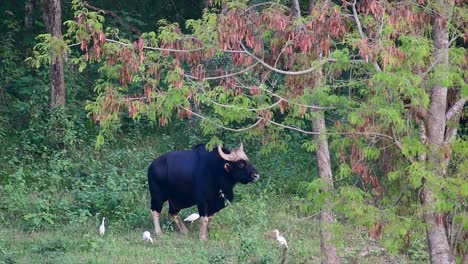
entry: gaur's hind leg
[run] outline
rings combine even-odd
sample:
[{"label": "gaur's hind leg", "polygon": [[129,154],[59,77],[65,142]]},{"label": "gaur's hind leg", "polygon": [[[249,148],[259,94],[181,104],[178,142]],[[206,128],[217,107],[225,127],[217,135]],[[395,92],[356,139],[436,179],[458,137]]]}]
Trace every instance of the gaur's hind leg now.
[{"label": "gaur's hind leg", "polygon": [[188,234],[189,231],[184,224],[182,220],[178,214],[180,211],[180,209],[175,208],[171,203],[169,200],[169,214],[177,226],[181,233],[182,232],[184,234]]},{"label": "gaur's hind leg", "polygon": [[164,203],[167,199],[164,192],[161,191],[157,184],[154,183],[150,181],[149,183],[151,198],[151,205],[152,215],[154,227],[154,231],[156,236],[162,235],[162,232],[160,224],[160,215]]}]

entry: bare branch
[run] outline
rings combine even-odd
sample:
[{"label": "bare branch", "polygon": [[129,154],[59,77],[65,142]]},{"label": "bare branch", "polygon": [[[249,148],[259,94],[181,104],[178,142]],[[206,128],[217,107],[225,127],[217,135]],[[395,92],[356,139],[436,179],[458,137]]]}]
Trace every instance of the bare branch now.
[{"label": "bare branch", "polygon": [[461,112],[465,104],[468,99],[468,97],[464,97],[460,99],[447,111],[446,116],[446,123],[448,123],[456,116]]},{"label": "bare branch", "polygon": [[422,107],[416,107],[415,110],[416,108],[416,113],[418,117],[424,120],[426,120],[426,119],[428,115],[428,110],[426,108]]},{"label": "bare branch", "polygon": [[333,135],[337,135],[352,136],[357,135],[369,137],[367,136],[375,136],[379,137],[395,142],[394,138],[388,135],[376,132],[331,132],[323,133],[319,132],[307,131],[297,127],[293,126],[284,125],[271,120],[268,120],[262,117],[258,117],[266,121],[271,124],[287,129],[292,130],[303,133],[303,134],[316,135],[322,134]]},{"label": "bare branch", "polygon": [[[150,50],[163,51],[176,52],[185,53],[189,53],[203,50],[204,48],[202,47],[194,49],[185,50],[166,48],[152,47],[148,46],[144,46],[143,49]],[[133,47],[133,44],[126,43],[111,39],[107,39],[106,37],[106,41],[118,44],[124,46],[129,46]]]},{"label": "bare branch", "polygon": [[440,61],[440,57],[437,57],[432,64],[428,67],[426,71],[418,75],[422,78],[423,78],[437,66]]},{"label": "bare branch", "polygon": [[448,46],[450,47],[453,43],[454,42],[459,38],[461,38],[465,35],[461,34],[458,34],[454,33],[452,38],[450,40]]},{"label": "bare branch", "polygon": [[[359,34],[361,37],[361,39],[365,39],[366,37],[366,36],[363,30],[362,25],[358,16],[357,10],[356,7],[356,0],[354,0],[353,4],[351,4],[354,19],[359,32]],[[371,57],[372,64],[373,64],[376,71],[381,72],[382,70],[380,66],[378,64],[376,60],[373,60],[375,59]],[[382,20],[382,24],[383,26],[383,22]]]},{"label": "bare branch", "polygon": [[[208,77],[203,78],[201,81],[217,80],[226,78],[231,77],[242,74],[252,69],[260,63],[257,62],[252,65],[248,67],[237,72],[232,73],[224,75]],[[195,80],[197,79],[196,77],[186,74],[184,74],[187,78]]]},{"label": "bare branch", "polygon": [[257,126],[261,121],[261,119],[259,119],[253,124],[249,126],[242,128],[236,129],[227,127],[219,124],[211,120],[210,119],[182,106],[177,106],[180,108],[191,113],[192,114],[204,120],[206,120],[220,128],[230,131],[235,132],[243,132],[251,129]]},{"label": "bare branch", "polygon": [[353,4],[351,5],[353,13],[353,16],[358,29],[360,35],[362,39],[366,38],[366,37],[363,31],[362,26],[357,13],[356,4],[356,0],[354,0]]},{"label": "bare branch", "polygon": [[[288,103],[289,104],[295,105],[308,108],[311,109],[319,109],[324,110],[331,109],[335,109],[335,107],[325,107],[308,105],[299,103],[292,101],[273,92],[260,86],[259,85],[259,89],[266,92],[279,99]],[[241,85],[240,87],[244,89],[250,89],[244,85],[236,78],[237,83]]]},{"label": "bare branch", "polygon": [[[215,101],[209,97],[208,98],[212,104],[213,103],[215,105],[226,108],[231,108],[241,110],[245,110],[255,112],[264,110],[268,110],[275,107],[276,106],[280,103],[281,103],[281,100],[278,101],[272,104],[262,108],[249,108],[239,107],[234,105],[222,104]],[[206,94],[203,89],[204,94],[206,95]]]},{"label": "bare branch", "polygon": [[465,104],[468,99],[468,97],[464,97],[464,98],[459,99],[449,110],[446,114],[446,124],[447,126],[445,136],[444,144],[447,145],[453,142],[453,141],[456,137],[458,128],[458,121],[457,121],[460,117],[462,113],[462,110]]},{"label": "bare branch", "polygon": [[312,67],[308,69],[299,71],[286,71],[278,69],[270,65],[263,60],[257,57],[253,54],[248,51],[242,43],[240,43],[241,47],[243,48],[244,52],[264,66],[269,69],[275,72],[286,75],[301,75],[309,73],[318,70],[318,68],[327,62],[331,60],[328,59],[322,60],[320,64],[318,66]]},{"label": "bare branch", "polygon": [[248,7],[245,11],[245,13],[246,13],[258,7],[268,5],[280,7],[286,10],[288,9],[288,7],[282,4],[276,2],[270,1],[271,2],[266,2],[254,4]]},{"label": "bare branch", "polygon": [[380,43],[380,39],[382,35],[383,28],[385,20],[385,15],[382,15],[381,24],[380,22],[379,29],[377,35],[377,37],[379,40]]},{"label": "bare branch", "polygon": [[81,45],[81,43],[76,43],[72,44],[69,44],[68,47],[71,47]]},{"label": "bare branch", "polygon": [[[393,137],[394,142],[398,149],[403,153],[403,147],[402,143],[398,140],[395,134],[394,128],[393,124],[391,128],[391,129]],[[415,163],[414,159],[410,156],[406,157],[406,155],[405,158],[407,158],[410,163]]]},{"label": "bare branch", "polygon": [[215,101],[209,96],[205,90],[200,84],[198,88],[198,89],[202,91],[207,97],[212,104],[222,107],[226,108],[230,108],[234,109],[250,111],[255,112],[264,110],[268,110],[273,108],[279,104],[283,100],[278,100],[278,101],[272,104],[265,107],[257,108],[250,108],[240,107],[235,105],[227,104],[223,104]]}]

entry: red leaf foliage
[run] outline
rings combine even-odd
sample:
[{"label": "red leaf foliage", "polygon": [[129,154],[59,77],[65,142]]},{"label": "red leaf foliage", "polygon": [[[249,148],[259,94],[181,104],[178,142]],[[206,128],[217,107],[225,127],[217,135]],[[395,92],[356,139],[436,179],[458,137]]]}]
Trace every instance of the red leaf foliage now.
[{"label": "red leaf foliage", "polygon": [[363,182],[370,184],[375,188],[381,197],[383,197],[383,189],[379,183],[377,177],[371,173],[371,170],[369,166],[366,161],[367,159],[364,154],[358,146],[354,145],[351,148],[351,153],[350,160],[351,168],[352,172],[359,174],[362,178]]}]

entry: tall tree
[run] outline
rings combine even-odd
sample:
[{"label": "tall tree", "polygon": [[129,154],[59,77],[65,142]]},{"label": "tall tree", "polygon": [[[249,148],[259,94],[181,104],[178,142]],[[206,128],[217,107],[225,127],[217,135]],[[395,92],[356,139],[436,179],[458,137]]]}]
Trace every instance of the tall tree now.
[{"label": "tall tree", "polygon": [[44,0],[44,15],[46,27],[51,37],[51,57],[49,69],[50,80],[51,84],[50,101],[51,108],[61,107],[65,106],[65,91],[64,68],[64,61],[63,56],[64,50],[61,44],[63,39],[61,25],[62,27],[62,17],[61,0]]},{"label": "tall tree", "polygon": [[[323,111],[317,111],[312,114],[312,119],[313,131],[317,133],[315,136],[317,145],[316,155],[319,175],[324,184],[322,191],[331,194],[334,188],[330,157],[328,145],[326,125],[325,124],[325,119]],[[321,263],[327,264],[338,263],[340,262],[336,252],[336,248],[333,241],[334,236],[333,233],[333,229],[335,222],[335,217],[331,200],[329,197],[326,197],[324,202],[320,210],[320,219],[321,225],[320,229],[321,247]]]},{"label": "tall tree", "polygon": [[[424,110],[423,118],[425,127],[426,135],[422,136],[427,140],[428,149],[427,164],[428,168],[432,168],[433,177],[435,177],[436,181],[425,181],[421,194],[421,200],[424,211],[424,220],[427,225],[427,236],[431,260],[431,263],[454,264],[455,260],[449,245],[449,239],[444,226],[443,213],[436,210],[437,198],[434,192],[434,185],[438,178],[442,179],[447,176],[444,168],[448,162],[445,157],[445,146],[453,141],[451,133],[447,133],[452,129],[448,124],[454,118],[459,119],[459,114],[466,98],[453,106],[459,109],[451,109],[447,113],[448,95],[448,89],[441,79],[435,79],[431,89],[430,102],[428,110]],[[447,74],[449,70],[449,27],[454,5],[454,0],[439,0],[434,2],[433,30],[434,52],[434,62],[437,62],[437,67]],[[440,164],[444,166],[437,166]]]},{"label": "tall tree", "polygon": [[[87,108],[104,129],[97,139],[102,144],[104,134],[117,124],[124,109],[135,119],[145,115],[164,126],[175,116],[182,118],[198,116],[204,132],[215,135],[224,130],[243,132],[248,131],[250,136],[263,136],[265,144],[279,144],[285,128],[316,136],[319,148],[318,162],[324,165],[321,174],[326,183],[325,191],[333,189],[325,128],[323,109],[333,109],[339,119],[328,130],[337,135],[348,136],[342,140],[348,149],[339,149],[341,174],[361,181],[362,186],[340,186],[337,194],[345,198],[332,203],[349,205],[340,211],[347,217],[374,229],[370,238],[376,238],[386,231],[388,236],[411,237],[410,226],[400,227],[402,211],[393,209],[403,200],[411,201],[407,208],[415,210],[403,216],[415,223],[419,221],[412,198],[422,188],[422,208],[425,212],[424,220],[427,225],[429,246],[433,261],[452,261],[445,243],[434,245],[444,239],[440,213],[450,213],[455,206],[440,209],[444,194],[438,186],[449,192],[446,201],[464,194],[452,181],[446,181],[444,165],[440,171],[436,164],[447,164],[447,155],[442,151],[457,133],[447,120],[457,121],[466,98],[447,105],[447,95],[442,87],[463,86],[462,60],[455,58],[449,68],[444,62],[443,48],[438,48],[436,40],[447,46],[451,42],[437,27],[454,29],[455,40],[460,35],[459,25],[452,27],[438,17],[453,8],[453,4],[427,1],[344,1],[340,6],[331,1],[316,1],[310,16],[301,17],[302,25],[298,24],[290,8],[274,2],[249,5],[243,3],[227,6],[220,14],[206,13],[201,20],[189,20],[183,30],[176,24],[161,24],[158,32],[143,33],[137,41],[110,38],[116,33],[103,31],[102,18],[97,12],[89,12],[79,1],[73,0],[77,19],[68,23],[73,43],[80,42],[84,53],[79,63],[100,63],[104,74],[96,86],[97,97]],[[431,140],[426,149],[415,124],[421,117],[424,123],[424,136]],[[391,151],[395,164],[385,161],[387,151]],[[422,161],[414,158],[427,151],[427,158]],[[454,49],[463,59],[467,51]],[[323,220],[332,220],[323,209]],[[372,169],[384,171],[380,177]],[[380,160],[386,164],[370,164]],[[388,202],[398,195],[393,204]],[[443,141],[435,135],[444,135]],[[399,186],[409,186],[407,191]],[[430,27],[434,34],[427,34]],[[211,143],[218,143],[215,136]],[[233,128],[228,125],[245,127]]]},{"label": "tall tree", "polygon": [[[409,180],[419,191],[426,230],[429,254],[432,263],[455,263],[454,251],[451,247],[451,236],[457,235],[451,232],[454,216],[446,217],[452,214],[457,207],[444,192],[451,193],[452,197],[457,197],[457,187],[449,183],[458,179],[450,179],[453,175],[447,175],[450,159],[451,145],[456,137],[460,116],[467,99],[465,83],[462,76],[466,63],[465,57],[466,50],[453,47],[450,53],[450,45],[463,36],[463,24],[460,20],[466,13],[466,9],[456,8],[454,0],[440,0],[438,1],[411,1],[399,3],[368,1],[348,3],[355,21],[356,30],[360,37],[359,52],[366,62],[374,66],[372,84],[377,93],[382,93],[390,97],[379,100],[377,95],[370,97],[365,112],[369,113],[369,106],[377,107],[372,115],[373,121],[384,130],[391,131],[401,154],[407,158],[409,165],[405,166]],[[421,125],[418,140],[412,135],[416,129],[410,130],[401,124],[405,122]],[[385,107],[380,104],[385,100],[392,107]],[[361,22],[360,16],[367,17],[365,23]],[[450,54],[461,57],[449,58]],[[465,90],[460,94],[460,85]],[[453,38],[448,37],[451,30]],[[360,115],[369,116],[361,111]]]},{"label": "tall tree", "polygon": [[[323,182],[323,187],[321,191],[330,194],[334,192],[333,176],[330,158],[327,133],[324,110],[312,110],[311,114],[313,131],[317,134],[315,136],[317,146],[316,153],[317,164],[320,178]],[[320,219],[321,259],[321,263],[326,264],[330,264],[341,263],[336,252],[336,248],[334,242],[334,232],[333,228],[335,224],[335,216],[333,210],[331,195],[327,195],[320,209]],[[295,14],[297,18],[301,19],[301,12],[299,2],[298,0],[293,0],[293,14]],[[316,76],[318,80],[314,81],[318,87],[323,85],[323,73],[320,69]],[[311,15],[314,8],[314,2],[310,1],[309,11]],[[319,102],[312,102],[316,104]]]}]

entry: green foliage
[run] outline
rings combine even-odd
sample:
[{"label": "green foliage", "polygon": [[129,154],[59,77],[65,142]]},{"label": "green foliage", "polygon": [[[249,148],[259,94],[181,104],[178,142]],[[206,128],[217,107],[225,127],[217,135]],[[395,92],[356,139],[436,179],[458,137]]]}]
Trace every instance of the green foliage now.
[{"label": "green foliage", "polygon": [[402,42],[399,48],[404,52],[407,59],[403,61],[408,67],[418,66],[422,67],[426,65],[430,59],[430,56],[432,56],[433,48],[431,41],[427,38],[419,36],[403,35],[397,39]]},{"label": "green foliage", "polygon": [[419,156],[425,153],[427,153],[428,149],[424,146],[418,138],[414,137],[406,137],[402,139],[402,146],[403,144],[402,150],[402,154],[407,158],[416,160]]},{"label": "green foliage", "polygon": [[192,31],[194,35],[198,36],[201,41],[206,44],[215,44],[218,38],[217,31],[216,32],[217,20],[218,18],[216,14],[212,13],[204,12],[202,19],[190,19],[186,21],[186,28]]},{"label": "green foliage", "polygon": [[[435,191],[436,209],[453,217],[456,228],[467,228],[468,218],[463,205],[468,197],[466,138],[460,138],[435,153],[441,157],[452,157],[445,178],[437,175],[441,165],[418,159],[431,153],[420,137],[415,109],[429,108],[432,85],[441,84],[464,96],[468,94],[465,79],[466,49],[455,39],[449,53],[450,67],[441,66],[435,61],[431,24],[416,28],[403,17],[395,24],[389,24],[391,5],[387,6],[381,20],[374,14],[360,13],[364,34],[371,38],[367,46],[343,7],[335,6],[329,10],[340,12],[349,32],[341,39],[327,38],[332,43],[327,52],[302,52],[298,46],[286,55],[272,56],[273,47],[284,52],[311,26],[299,25],[318,18],[309,16],[281,30],[269,25],[255,25],[258,30],[247,36],[261,39],[261,48],[248,46],[248,50],[279,69],[294,70],[316,65],[318,70],[305,76],[287,76],[268,70],[245,71],[248,57],[244,53],[243,62],[224,52],[219,39],[224,30],[217,27],[229,9],[243,13],[251,3],[247,1],[214,1],[218,5],[200,15],[198,9],[176,2],[151,1],[123,2],[118,6],[131,6],[131,10],[116,10],[113,1],[100,1],[102,8],[116,11],[122,20],[146,32],[135,34],[129,27],[86,8],[81,0],[72,0],[72,13],[66,8],[64,41],[43,33],[34,38],[29,35],[46,31],[39,20],[30,32],[23,29],[24,11],[11,10],[8,3],[1,3],[3,37],[0,41],[0,143],[0,220],[13,228],[38,232],[61,232],[61,226],[94,226],[102,215],[111,221],[109,234],[120,234],[118,230],[150,228],[145,170],[151,160],[160,153],[208,142],[209,149],[220,143],[230,147],[243,140],[250,156],[264,176],[255,186],[242,186],[237,191],[237,201],[221,212],[212,234],[216,247],[206,248],[181,238],[163,240],[164,258],[177,263],[203,262],[210,263],[242,262],[247,263],[273,263],[281,257],[279,251],[259,237],[272,226],[284,229],[294,239],[290,262],[315,263],[319,261],[315,222],[298,223],[296,218],[317,214],[330,200],[338,221],[333,230],[341,239],[335,241],[338,245],[346,239],[348,225],[352,235],[363,227],[368,229],[379,223],[383,224],[382,243],[390,252],[408,254],[415,262],[428,261],[418,193],[424,183]],[[145,255],[152,249],[125,242],[134,238],[129,235],[109,243],[89,231],[78,229],[80,236],[72,243],[59,239],[39,242],[37,246],[14,251],[0,238],[0,260],[12,264],[23,251],[44,262],[66,262],[65,255],[86,253],[90,263],[105,263],[110,251],[133,249]],[[294,129],[310,131],[310,104],[325,107],[330,141],[335,191],[324,192],[325,182],[318,178],[315,153],[317,145],[309,136],[274,126],[269,120]],[[66,57],[67,108],[50,111],[47,63],[59,56]],[[264,12],[261,21],[283,9],[277,1],[249,9],[249,16]],[[227,86],[218,80],[200,81],[201,77],[213,77],[219,74],[234,74],[236,85]],[[345,258],[359,263],[360,252],[344,249]],[[317,30],[327,25],[322,21],[314,29],[314,39],[329,33]],[[461,32],[456,21],[450,21],[450,32],[455,36]],[[166,218],[162,228],[173,235],[173,226]],[[280,34],[292,37],[281,48]],[[244,133],[226,132],[225,127],[240,128]],[[173,249],[194,251],[182,257]],[[135,256],[126,251],[126,262],[135,260]],[[466,16],[466,9],[455,8],[454,12]],[[455,247],[466,248],[466,242],[460,240]],[[412,12],[424,12],[420,6],[414,6]],[[222,13],[215,9],[224,4]],[[289,66],[288,59],[298,59]],[[203,52],[192,52],[202,46]],[[382,69],[376,69],[373,59]]]},{"label": "green foliage", "polygon": [[45,65],[49,65],[51,62],[59,57],[64,57],[69,50],[69,48],[63,40],[53,37],[49,34],[41,34],[36,37],[36,39],[39,43],[34,46],[33,51],[33,56],[26,59],[26,62],[29,62],[33,67],[38,68]]}]

